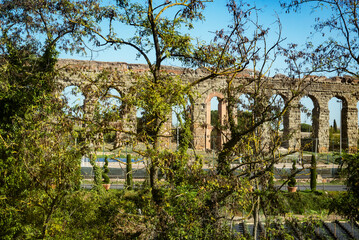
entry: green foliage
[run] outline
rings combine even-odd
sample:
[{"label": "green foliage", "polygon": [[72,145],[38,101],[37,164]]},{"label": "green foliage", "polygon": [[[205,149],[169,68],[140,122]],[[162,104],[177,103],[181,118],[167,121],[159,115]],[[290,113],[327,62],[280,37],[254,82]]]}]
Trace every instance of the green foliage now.
[{"label": "green foliage", "polygon": [[[52,94],[54,87],[54,80],[57,76],[55,69],[57,54],[54,43],[47,42],[42,50],[38,49],[36,45],[26,41],[19,44],[20,39],[8,38],[7,31],[3,31],[0,39],[1,45],[0,90],[0,113],[1,117],[0,126],[0,168],[1,177],[0,182],[0,206],[2,217],[0,223],[0,235],[1,239],[26,238],[46,238],[55,226],[56,214],[66,196],[80,188],[80,161],[83,145],[73,146],[75,132],[73,121],[64,116],[62,110],[63,106],[57,97]],[[1,5],[0,11],[4,11]]]},{"label": "green foliage", "polygon": [[104,164],[102,173],[102,177],[103,181],[101,181],[105,184],[109,184],[110,182],[110,180],[108,176],[109,170],[108,166],[109,162],[108,163],[108,158],[107,155],[104,159]]},{"label": "green foliage", "polygon": [[316,191],[317,179],[317,167],[316,158],[314,154],[312,154],[311,160],[310,177],[310,185],[311,191]]},{"label": "green foliage", "polygon": [[107,143],[111,143],[115,142],[116,138],[116,133],[117,132],[114,131],[104,134],[104,141]]},{"label": "green foliage", "polygon": [[[250,211],[258,206],[260,198],[269,196],[271,192],[265,190],[275,162],[280,160],[276,153],[280,144],[277,129],[284,113],[278,106],[269,106],[264,90],[268,88],[262,78],[272,63],[256,66],[258,59],[276,59],[266,49],[276,50],[281,39],[271,47],[266,44],[267,31],[249,18],[253,9],[249,6],[231,1],[227,4],[234,19],[228,31],[218,31],[211,45],[198,44],[198,50],[192,43],[192,37],[183,32],[183,28],[193,29],[192,21],[203,18],[201,11],[207,1],[165,1],[161,3],[151,0],[141,4],[136,1],[116,1],[117,6],[98,6],[96,1],[52,2],[54,1],[9,2],[7,9],[0,5],[1,19],[10,28],[15,23],[17,29],[22,26],[30,33],[45,33],[50,44],[41,55],[36,47],[21,44],[20,48],[9,44],[1,70],[2,76],[0,98],[1,118],[1,154],[0,171],[4,177],[1,181],[0,213],[5,217],[0,220],[0,229],[5,229],[4,238],[22,238],[139,239],[236,239],[230,228],[227,214],[232,217],[242,210]],[[78,117],[62,114],[63,106],[54,95],[53,80],[56,76],[54,69],[56,56],[54,39],[60,39],[68,32],[75,40],[60,47],[71,50],[81,42],[84,35],[97,46],[104,45],[119,47],[123,45],[133,47],[148,64],[149,74],[133,72],[131,77],[135,82],[121,99],[121,108],[104,109],[95,104],[93,113],[81,119],[81,126],[74,126]],[[109,182],[107,157],[102,172],[94,156],[89,157],[93,167],[95,191],[80,191],[79,159],[88,153],[87,141],[95,139],[98,132],[112,132],[104,137],[108,141],[114,140],[117,132],[126,131],[121,126],[115,129],[113,122],[123,122],[122,115],[134,108],[141,109],[143,115],[138,124],[137,132],[127,132],[145,147],[138,151],[147,162],[150,179],[150,188],[144,184],[141,188],[134,190],[104,192],[100,183]],[[222,74],[227,84],[228,118],[229,124],[218,131],[231,133],[219,156],[217,171],[203,171],[202,158],[195,152],[192,157],[187,152],[193,140],[192,131],[193,127],[191,107],[186,106],[194,99],[193,86]],[[160,144],[165,124],[175,106],[182,108],[180,145],[177,151],[162,149]],[[187,83],[162,69],[163,60],[179,60],[192,67],[202,66],[206,75]],[[238,103],[231,98],[253,84],[255,94],[251,95],[250,111],[241,112],[236,125],[232,114]],[[97,89],[94,95],[107,98],[109,87],[118,86],[117,78],[110,79],[106,71],[93,78],[88,89]],[[234,89],[231,81],[236,75],[244,70],[249,63],[261,72],[253,71],[255,81]],[[266,123],[277,125],[275,129],[271,129],[273,138],[268,151],[264,151],[260,136]],[[134,28],[134,34],[128,40],[116,32],[116,28],[123,32],[121,24]],[[127,155],[127,185],[132,187],[130,156]],[[243,30],[253,28],[252,22],[256,30],[252,39],[245,36]],[[112,29],[103,34],[99,28],[104,21]],[[242,166],[231,169],[232,163],[240,158]],[[167,177],[164,181],[158,181],[157,175],[159,170]],[[80,144],[74,144],[74,138],[80,136],[84,139]],[[17,31],[11,31],[11,36],[16,38]],[[253,192],[252,184],[258,189]],[[264,192],[262,197],[260,190],[261,186]],[[35,41],[40,44],[42,37]],[[18,11],[25,14],[17,16]]]},{"label": "green foliage", "polygon": [[103,188],[101,184],[102,184],[102,172],[101,168],[97,165],[95,158],[92,154],[90,157],[90,164],[91,164],[93,168],[94,180],[94,189],[98,191],[101,191]]},{"label": "green foliage", "polygon": [[339,197],[338,197],[336,205],[334,209],[338,213],[350,219],[355,220],[359,220],[359,154],[348,154],[344,153],[342,156],[342,165],[341,176],[345,179],[345,183],[347,187],[347,192]]},{"label": "green foliage", "polygon": [[310,124],[302,123],[301,124],[301,132],[312,132],[312,130],[313,130],[311,125]]},{"label": "green foliage", "polygon": [[42,102],[46,98],[45,94],[49,94],[53,90],[54,84],[53,80],[56,75],[54,68],[56,61],[57,53],[53,46],[48,46],[43,55],[37,55],[35,47],[31,45],[19,47],[5,35],[0,39],[0,43],[3,45],[1,51],[2,55],[1,60],[2,64],[0,70],[1,74],[0,91],[0,121],[2,129],[8,131],[15,130],[13,125],[14,117],[18,117],[25,118],[28,110]]},{"label": "green foliage", "polygon": [[292,236],[297,234],[299,235],[299,239],[312,239],[316,238],[316,234],[315,233],[317,230],[322,224],[323,223],[319,220],[321,219],[314,218],[310,216],[310,217],[300,220],[296,218],[290,218],[285,220],[285,224],[293,229],[296,229],[296,233],[292,232]]},{"label": "green foliage", "polygon": [[219,124],[219,119],[218,110],[211,110],[211,125],[217,127],[219,127],[220,123]]},{"label": "green foliage", "polygon": [[342,193],[332,192],[322,192],[318,191],[314,192],[308,191],[298,191],[294,193],[283,192],[281,191],[275,194],[273,193],[263,193],[263,206],[266,212],[274,216],[281,215],[286,213],[301,214],[307,214],[309,215],[313,213],[321,214],[330,212],[333,204],[337,198]]}]

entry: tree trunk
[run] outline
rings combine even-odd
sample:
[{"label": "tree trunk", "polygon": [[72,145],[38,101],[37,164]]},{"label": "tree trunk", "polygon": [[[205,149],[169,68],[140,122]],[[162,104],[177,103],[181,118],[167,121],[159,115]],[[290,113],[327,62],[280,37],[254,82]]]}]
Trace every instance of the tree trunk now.
[{"label": "tree trunk", "polygon": [[257,199],[255,208],[253,213],[254,221],[253,235],[253,239],[257,239],[258,235],[258,227],[260,219],[259,215],[260,203],[260,196],[257,196]]}]

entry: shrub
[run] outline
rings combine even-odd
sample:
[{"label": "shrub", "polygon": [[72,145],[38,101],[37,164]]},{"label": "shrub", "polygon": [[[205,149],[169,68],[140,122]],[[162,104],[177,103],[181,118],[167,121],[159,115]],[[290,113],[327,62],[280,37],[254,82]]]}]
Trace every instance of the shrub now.
[{"label": "shrub", "polygon": [[316,191],[317,179],[317,168],[316,159],[315,155],[312,155],[311,160],[310,177],[310,187],[312,191]]},{"label": "shrub", "polygon": [[292,168],[290,177],[288,182],[288,186],[291,187],[295,187],[296,185],[296,181],[295,177],[297,168],[296,167],[296,160],[293,160]]},{"label": "shrub", "polygon": [[133,182],[132,167],[131,156],[129,153],[126,158],[126,184],[128,189],[132,189],[133,187]]},{"label": "shrub", "polygon": [[102,177],[103,179],[103,184],[109,184],[110,182],[110,180],[108,176],[109,171],[108,166],[108,157],[106,156],[104,160],[105,162],[104,166],[103,167]]}]

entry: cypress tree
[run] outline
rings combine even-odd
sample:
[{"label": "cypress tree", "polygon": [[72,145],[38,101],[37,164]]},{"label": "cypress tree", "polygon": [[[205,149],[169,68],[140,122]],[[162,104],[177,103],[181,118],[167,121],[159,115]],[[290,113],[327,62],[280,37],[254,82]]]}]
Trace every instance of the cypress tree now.
[{"label": "cypress tree", "polygon": [[337,124],[335,118],[333,124],[333,129],[335,133],[338,131],[337,128]]},{"label": "cypress tree", "polygon": [[126,160],[126,184],[128,189],[131,190],[133,187],[133,182],[132,167],[131,156],[132,155],[128,154]]},{"label": "cypress tree", "polygon": [[100,167],[96,164],[95,156],[93,155],[91,155],[90,158],[90,164],[91,164],[93,168],[94,178],[94,189],[100,192],[102,189],[101,183],[102,177],[102,171]]},{"label": "cypress tree", "polygon": [[106,156],[104,160],[105,162],[104,166],[103,167],[102,177],[103,179],[103,184],[109,184],[110,182],[110,180],[108,176],[109,171],[108,166],[109,162],[108,161],[108,157]]},{"label": "cypress tree", "polygon": [[317,169],[316,158],[314,154],[313,154],[311,158],[311,162],[310,175],[310,183],[311,191],[316,191],[317,179]]},{"label": "cypress tree", "polygon": [[297,183],[295,178],[295,174],[294,174],[296,171],[297,170],[296,165],[296,161],[294,158],[292,165],[291,176],[288,182],[288,186],[291,187],[295,187]]}]

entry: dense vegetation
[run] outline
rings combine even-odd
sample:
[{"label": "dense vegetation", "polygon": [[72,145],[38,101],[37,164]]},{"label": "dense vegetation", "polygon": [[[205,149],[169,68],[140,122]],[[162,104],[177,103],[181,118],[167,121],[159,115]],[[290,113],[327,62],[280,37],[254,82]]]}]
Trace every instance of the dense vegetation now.
[{"label": "dense vegetation", "polygon": [[[348,55],[347,48],[337,48],[337,58],[327,64],[331,69],[323,69],[323,61],[328,61],[328,57],[317,59],[327,52],[323,45],[309,53],[297,50],[293,43],[287,49],[279,45],[283,41],[277,21],[277,31],[260,25],[255,7],[240,1],[229,0],[226,5],[233,22],[224,30],[218,30],[210,43],[196,41],[182,29],[193,30],[195,21],[203,19],[203,11],[212,1],[197,0],[159,1],[149,0],[142,4],[137,1],[118,0],[114,1],[71,0],[57,1],[53,0],[15,1],[1,0],[0,5],[0,64],[0,238],[5,239],[231,239],[241,238],[230,229],[235,217],[254,219],[254,235],[258,236],[258,222],[290,212],[303,214],[305,208],[318,212],[328,209],[349,218],[358,220],[358,155],[345,155],[341,162],[349,190],[346,194],[300,193],[285,193],[278,191],[273,184],[273,167],[285,156],[278,151],[282,143],[290,140],[290,133],[283,136],[279,134],[283,115],[290,109],[293,100],[302,94],[303,83],[314,71],[339,69],[356,75],[356,39],[351,39],[355,47],[349,49],[350,62],[339,61]],[[133,48],[148,64],[149,74],[133,74],[135,84],[122,96],[113,96],[110,91],[119,79],[104,71],[95,76],[82,76],[90,82],[88,89],[101,100],[116,97],[122,106],[114,108],[101,106],[99,100],[89,110],[76,106],[72,108],[59,98],[55,78],[62,77],[56,66],[58,51],[84,51],[89,42],[96,47],[107,46],[120,50],[124,45]],[[222,91],[227,104],[228,120],[222,124],[214,123],[220,134],[228,133],[227,140],[218,151],[215,167],[208,171],[203,170],[203,157],[196,153],[188,154],[193,140],[193,122],[191,111],[197,96],[196,85],[219,76],[226,78]],[[107,161],[103,170],[95,163],[96,153],[105,141],[112,143],[115,149],[130,145],[147,165],[148,178],[132,188],[132,179],[128,177],[127,190],[105,191],[101,182],[108,182]],[[286,58],[290,76],[285,81],[292,95],[283,103],[277,97],[269,98],[264,90],[270,87],[265,77],[279,53]],[[174,107],[181,109],[178,120],[181,131],[178,148],[172,151],[161,146],[164,128]],[[206,75],[187,83],[163,70],[162,64],[167,61],[180,61],[185,67],[202,67]],[[84,156],[88,157],[95,173],[93,190],[81,190],[80,159]],[[135,124],[137,120],[126,117],[136,108],[143,111],[137,129],[124,129],[124,124],[129,121]],[[254,74],[239,86],[234,86],[235,77],[250,67]],[[240,101],[237,96],[245,91],[249,85],[252,89],[248,102]],[[126,39],[121,35],[124,27],[132,27],[134,35]],[[294,1],[289,5],[284,5],[288,11],[307,1]],[[358,7],[350,2],[337,6],[351,10]],[[269,131],[271,140],[263,139],[264,131]],[[298,170],[294,162],[291,176],[295,176]],[[334,26],[324,21],[319,26]],[[267,43],[269,34],[275,40]],[[357,14],[346,10],[345,14]],[[289,207],[295,201],[296,207]],[[309,54],[315,51],[321,54]]]}]

